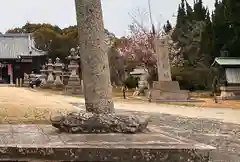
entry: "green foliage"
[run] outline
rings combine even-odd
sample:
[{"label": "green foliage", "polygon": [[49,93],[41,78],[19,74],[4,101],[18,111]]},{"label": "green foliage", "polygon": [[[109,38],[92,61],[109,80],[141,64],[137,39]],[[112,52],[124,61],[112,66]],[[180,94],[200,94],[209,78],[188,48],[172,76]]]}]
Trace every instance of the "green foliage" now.
[{"label": "green foliage", "polygon": [[134,77],[130,75],[124,82],[124,87],[125,85],[128,89],[132,89],[137,87],[138,86],[138,82],[137,78]]},{"label": "green foliage", "polygon": [[239,57],[240,45],[239,47],[240,39],[239,37],[240,33],[240,22],[239,18],[240,14],[240,2],[239,2],[235,0],[222,0],[221,2],[217,1],[215,3],[215,9],[212,16],[213,26],[213,35],[214,39],[213,46],[213,55],[216,56],[220,56],[222,52],[223,53],[228,53],[227,56],[234,57]]},{"label": "green foliage", "polygon": [[[64,59],[69,55],[69,49],[77,47],[78,43],[78,33],[77,26],[70,26],[66,28],[62,29],[55,25],[47,24],[40,24],[26,23],[25,25],[20,28],[10,29],[5,33],[32,33],[35,39],[36,47],[41,50],[48,51],[49,57],[53,58],[54,60],[57,56],[58,57],[65,62],[68,60]],[[107,30],[105,28],[105,33],[108,39],[113,44],[112,42],[116,41],[115,39],[115,35],[111,33]]]},{"label": "green foliage", "polygon": [[54,59],[58,57],[65,62],[66,62],[66,58],[69,54],[69,50],[77,46],[77,38],[78,36],[77,31],[77,27],[75,26],[71,26],[67,28],[61,29],[57,26],[54,26],[50,24],[36,24],[26,23],[25,25],[20,28],[11,29],[6,32],[7,33],[32,33],[34,37],[36,47],[41,50],[47,51],[50,58]]},{"label": "green foliage", "polygon": [[187,89],[192,91],[199,90],[208,90],[211,88],[212,76],[211,72],[209,68],[205,69],[201,68],[194,68],[190,66],[189,67],[175,68],[172,69],[172,75],[173,79],[179,81],[180,87],[183,89]]}]

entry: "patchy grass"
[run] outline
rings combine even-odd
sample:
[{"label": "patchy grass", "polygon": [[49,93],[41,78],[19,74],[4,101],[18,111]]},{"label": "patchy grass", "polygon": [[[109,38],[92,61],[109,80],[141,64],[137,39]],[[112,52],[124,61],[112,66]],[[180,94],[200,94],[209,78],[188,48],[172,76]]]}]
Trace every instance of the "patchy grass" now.
[{"label": "patchy grass", "polygon": [[212,99],[210,98],[198,98],[202,100],[201,102],[158,102],[158,104],[167,104],[171,105],[188,106],[195,107],[212,108],[225,108],[240,109],[240,100],[231,100],[227,101],[229,100],[223,101],[224,100],[219,100],[218,103],[214,103],[216,102]]},{"label": "patchy grass", "polygon": [[[215,103],[215,102],[211,96],[211,92],[207,91],[200,91],[196,92],[191,92],[190,95],[193,99],[194,98],[201,100],[200,102],[162,102],[158,102],[158,104],[167,104],[172,105],[189,106],[197,107],[216,108],[234,108],[232,109],[240,108],[240,100],[218,100],[218,103]],[[120,90],[114,90],[114,100],[129,103],[135,103],[144,102],[148,102],[147,98],[143,99],[145,100],[139,99],[132,97],[134,90],[130,90],[127,94],[126,92],[127,99],[125,100],[123,99],[122,94],[118,91]]]},{"label": "patchy grass", "polygon": [[[83,98],[84,96],[83,94],[77,95],[73,95],[67,94],[63,91],[62,90],[46,89],[34,89],[31,91],[39,91],[44,93],[49,96],[50,95],[54,94],[58,95],[71,96]],[[113,96],[114,100],[117,99],[122,99],[123,97],[123,95],[121,87],[117,87],[119,88],[113,88]],[[126,91],[126,96],[129,98],[133,99],[132,96],[134,92],[134,90],[132,89],[130,89]]]},{"label": "patchy grass", "polygon": [[[66,113],[72,111],[77,111],[73,106],[66,101],[66,96],[64,96],[64,92],[58,90],[36,89],[29,89],[9,87],[1,87],[0,100],[0,123],[9,123],[14,124],[18,123],[25,124],[50,124],[49,120],[51,115],[57,113]],[[216,104],[211,97],[209,92],[195,92],[190,95],[198,99],[199,98],[205,102],[163,102],[158,104],[165,104],[187,106],[201,107],[212,108],[233,108],[235,109],[240,108],[240,101],[220,101]],[[113,88],[114,101],[126,103],[134,103],[139,104],[148,102],[146,98],[144,100],[140,100],[132,97],[134,90],[127,90],[126,95],[127,99],[123,99],[121,88]],[[72,101],[72,98],[67,98],[67,100],[71,100],[71,102],[78,102],[78,98],[74,98]],[[82,99],[83,95],[76,96]]]},{"label": "patchy grass", "polygon": [[62,99],[63,98],[52,95],[47,95],[47,93],[37,92],[37,91],[21,88],[17,88],[1,87],[0,100],[0,123],[26,123],[37,124],[39,123],[44,124],[48,124],[49,122],[50,116],[56,113],[66,113],[70,111],[76,111],[76,110],[72,105],[62,101]]},{"label": "patchy grass", "polygon": [[195,92],[190,92],[190,96],[194,98],[211,98],[211,92],[209,91],[197,91]]},{"label": "patchy grass", "polygon": [[[197,99],[201,100],[201,102],[158,102],[158,104],[167,104],[172,105],[189,106],[198,107],[215,108],[240,108],[240,100],[235,100],[223,101],[219,100],[216,104],[211,96],[211,92],[207,91],[198,91],[196,92],[190,92],[190,96]],[[127,99],[123,99],[123,96],[121,87],[117,87],[119,88],[113,88],[113,100],[116,101],[127,103],[138,103],[147,102],[149,101],[145,98],[144,102],[142,99],[137,99],[132,96],[134,91],[134,89],[130,89],[126,91],[126,95]],[[43,91],[46,95],[57,94],[61,95],[64,94],[62,91],[56,90],[41,90],[39,91]],[[77,95],[79,96],[74,96],[77,97],[85,97],[82,95]]]},{"label": "patchy grass", "polygon": [[[11,87],[1,87],[0,100],[0,124],[4,124],[8,123],[13,124],[49,124],[50,116],[56,113],[66,113],[72,111],[76,111],[76,109],[70,104],[63,99],[67,96],[72,96],[70,95],[66,95],[62,90],[42,89],[21,88]],[[118,89],[114,89],[114,100],[118,100],[122,99],[122,93],[120,88]],[[133,91],[130,90],[126,92],[126,96],[132,96]],[[82,95],[75,96],[80,98],[85,97]]]}]

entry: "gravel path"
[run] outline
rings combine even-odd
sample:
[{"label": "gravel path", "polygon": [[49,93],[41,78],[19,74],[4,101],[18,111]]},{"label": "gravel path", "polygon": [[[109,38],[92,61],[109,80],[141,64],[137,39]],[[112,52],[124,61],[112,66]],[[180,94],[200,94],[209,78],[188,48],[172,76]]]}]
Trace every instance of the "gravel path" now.
[{"label": "gravel path", "polygon": [[[134,114],[143,115],[148,115],[151,117],[151,121],[149,124],[153,125],[156,127],[161,127],[161,129],[169,133],[186,138],[210,145],[216,147],[216,151],[214,151],[212,156],[213,162],[240,162],[240,124],[230,123],[215,119],[199,118],[194,117],[194,118],[180,116],[161,113],[144,112],[138,111],[127,111]],[[82,109],[84,108],[84,103],[72,103],[73,105],[78,107]],[[117,109],[118,112],[126,111],[125,109]]]},{"label": "gravel path", "polygon": [[[240,162],[240,125],[236,124],[228,123],[215,120],[204,119],[190,118],[186,118],[173,115],[162,114],[150,113],[152,122],[150,123],[162,128],[162,130],[166,131],[170,133],[203,143],[216,147],[217,149],[213,154],[213,162]],[[134,112],[140,114],[150,114],[148,113]]]}]

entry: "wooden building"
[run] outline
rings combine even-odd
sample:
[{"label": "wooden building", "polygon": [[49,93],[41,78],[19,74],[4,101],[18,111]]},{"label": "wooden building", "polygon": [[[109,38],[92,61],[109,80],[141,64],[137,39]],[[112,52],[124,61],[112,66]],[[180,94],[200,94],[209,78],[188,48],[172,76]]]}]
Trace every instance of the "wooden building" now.
[{"label": "wooden building", "polygon": [[18,78],[22,78],[24,77],[24,73],[31,73],[31,71],[39,72],[41,65],[45,63],[46,57],[46,52],[40,50],[35,47],[34,39],[33,38],[31,34],[24,34],[20,33],[22,34],[4,34],[0,35],[0,82],[3,83],[15,83],[17,77]]},{"label": "wooden building", "polygon": [[217,69],[218,79],[220,84],[220,88],[221,94],[219,97],[221,99],[226,99],[224,100],[233,99],[240,99],[240,58],[226,57],[217,57],[213,63],[212,66],[216,68]]}]

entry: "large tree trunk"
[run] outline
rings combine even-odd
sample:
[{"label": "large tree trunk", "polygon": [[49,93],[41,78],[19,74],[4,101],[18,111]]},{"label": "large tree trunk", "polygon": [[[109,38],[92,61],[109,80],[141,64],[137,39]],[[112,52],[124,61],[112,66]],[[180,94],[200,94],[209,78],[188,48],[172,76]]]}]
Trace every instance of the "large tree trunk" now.
[{"label": "large tree trunk", "polygon": [[86,109],[88,112],[99,113],[113,113],[114,109],[112,98],[112,88],[110,80],[109,64],[108,62],[107,47],[104,41],[105,38],[104,31],[103,19],[101,5],[101,0],[75,0],[77,17],[78,28],[80,51],[82,72],[84,87]]},{"label": "large tree trunk", "polygon": [[59,114],[50,118],[52,125],[62,131],[70,133],[131,133],[144,132],[148,124],[149,118],[146,118],[134,115],[124,114],[117,114],[113,113],[114,109],[112,98],[112,88],[110,80],[110,75],[106,45],[104,41],[104,33],[103,20],[100,0],[76,0],[76,5],[77,17],[79,32],[79,40],[81,60],[82,72],[84,88],[86,109],[88,112],[70,113],[66,115]]}]

